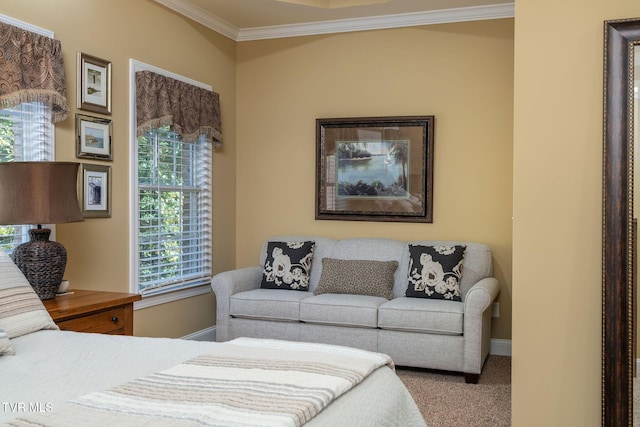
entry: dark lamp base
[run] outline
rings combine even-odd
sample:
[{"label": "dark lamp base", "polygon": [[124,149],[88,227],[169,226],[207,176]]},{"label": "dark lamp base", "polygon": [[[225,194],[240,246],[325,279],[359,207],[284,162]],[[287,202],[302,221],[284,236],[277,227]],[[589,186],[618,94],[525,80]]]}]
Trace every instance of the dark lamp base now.
[{"label": "dark lamp base", "polygon": [[11,256],[14,262],[22,272],[41,300],[54,299],[64,275],[67,259],[67,255],[66,250],[63,245],[57,242],[49,240],[51,230],[46,228],[30,229],[29,232],[31,240],[16,247]]}]

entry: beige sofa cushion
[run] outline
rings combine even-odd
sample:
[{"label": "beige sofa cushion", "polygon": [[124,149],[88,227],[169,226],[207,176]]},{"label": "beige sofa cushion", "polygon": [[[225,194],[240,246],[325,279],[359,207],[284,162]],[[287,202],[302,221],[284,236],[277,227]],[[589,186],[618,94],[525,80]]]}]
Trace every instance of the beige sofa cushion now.
[{"label": "beige sofa cushion", "polygon": [[387,301],[385,298],[361,295],[331,294],[323,294],[302,300],[300,304],[300,321],[308,323],[343,326],[358,327],[376,328],[378,323],[378,307]]},{"label": "beige sofa cushion", "polygon": [[234,317],[297,322],[300,320],[300,301],[314,295],[310,292],[294,290],[258,289],[233,294],[230,298],[230,315]]},{"label": "beige sofa cushion", "polygon": [[464,303],[453,301],[419,298],[399,297],[385,303],[378,309],[378,326],[382,329],[455,335],[461,335],[463,331]]}]

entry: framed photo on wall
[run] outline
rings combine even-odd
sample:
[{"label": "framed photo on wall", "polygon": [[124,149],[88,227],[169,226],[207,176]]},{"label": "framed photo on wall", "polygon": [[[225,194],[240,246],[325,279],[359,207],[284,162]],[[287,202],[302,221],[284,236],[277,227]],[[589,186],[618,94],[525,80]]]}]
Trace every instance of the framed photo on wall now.
[{"label": "framed photo on wall", "polygon": [[81,163],[81,173],[79,179],[79,189],[78,193],[81,194],[81,209],[85,218],[100,218],[111,217],[111,167],[100,165]]},{"label": "framed photo on wall", "polygon": [[84,158],[109,161],[113,160],[112,151],[112,121],[109,119],[79,114],[76,114],[76,158]]},{"label": "framed photo on wall", "polygon": [[434,116],[404,116],[397,117],[333,118],[316,120],[316,219],[335,220],[416,222],[433,223],[433,172]]},{"label": "framed photo on wall", "polygon": [[91,111],[104,114],[111,114],[111,62],[80,52],[77,53],[77,107],[82,110]]}]

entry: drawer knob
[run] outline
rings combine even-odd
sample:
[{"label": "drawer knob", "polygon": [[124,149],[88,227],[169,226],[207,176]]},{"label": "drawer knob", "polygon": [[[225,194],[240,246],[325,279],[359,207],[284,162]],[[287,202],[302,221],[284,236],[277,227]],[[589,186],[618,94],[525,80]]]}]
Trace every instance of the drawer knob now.
[{"label": "drawer knob", "polygon": [[113,323],[118,323],[118,319],[119,321],[118,317],[114,316],[115,317],[111,317],[113,318],[111,319]]}]

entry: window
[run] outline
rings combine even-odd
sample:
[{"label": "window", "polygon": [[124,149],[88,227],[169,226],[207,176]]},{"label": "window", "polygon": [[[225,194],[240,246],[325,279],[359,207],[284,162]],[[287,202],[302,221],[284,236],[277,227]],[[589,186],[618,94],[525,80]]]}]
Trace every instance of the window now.
[{"label": "window", "polygon": [[148,132],[137,139],[138,249],[138,291],[144,295],[194,285],[208,284],[211,276],[211,252],[210,235],[211,225],[209,219],[211,199],[210,189],[211,179],[211,145],[203,137],[194,143],[180,142],[178,135],[165,126]]},{"label": "window", "polygon": [[[185,122],[174,123],[166,119],[170,114],[160,114],[160,118],[148,116],[147,99],[157,95],[152,92],[157,87],[169,87],[173,92],[170,98],[192,100],[194,95],[212,98],[211,87],[143,63],[131,59],[130,65],[131,93],[131,209],[132,234],[131,291],[142,294],[144,299],[133,306],[137,309],[209,292],[212,272],[212,142],[210,134],[202,135],[212,127],[200,125],[183,138],[181,132],[187,131]],[[146,85],[146,78],[154,79],[157,85]],[[203,114],[191,113],[195,118]]]},{"label": "window", "polygon": [[[21,161],[54,161],[54,126],[51,120],[52,110],[50,105],[39,103],[23,103],[13,108],[0,110],[0,162]],[[18,245],[29,240],[28,231],[31,225],[0,226],[0,249],[10,253]]]},{"label": "window", "polygon": [[[55,153],[54,134],[54,126],[52,122],[53,110],[51,104],[36,102],[24,102],[12,108],[0,109],[0,162],[21,161],[53,161]],[[29,240],[28,231],[32,225],[13,225],[9,226],[0,226],[0,249],[10,253],[18,245]],[[4,15],[0,15],[0,22],[16,26],[29,32],[50,38],[54,36],[53,32]],[[48,225],[54,235],[56,226]],[[25,37],[31,41],[31,36]]]}]

